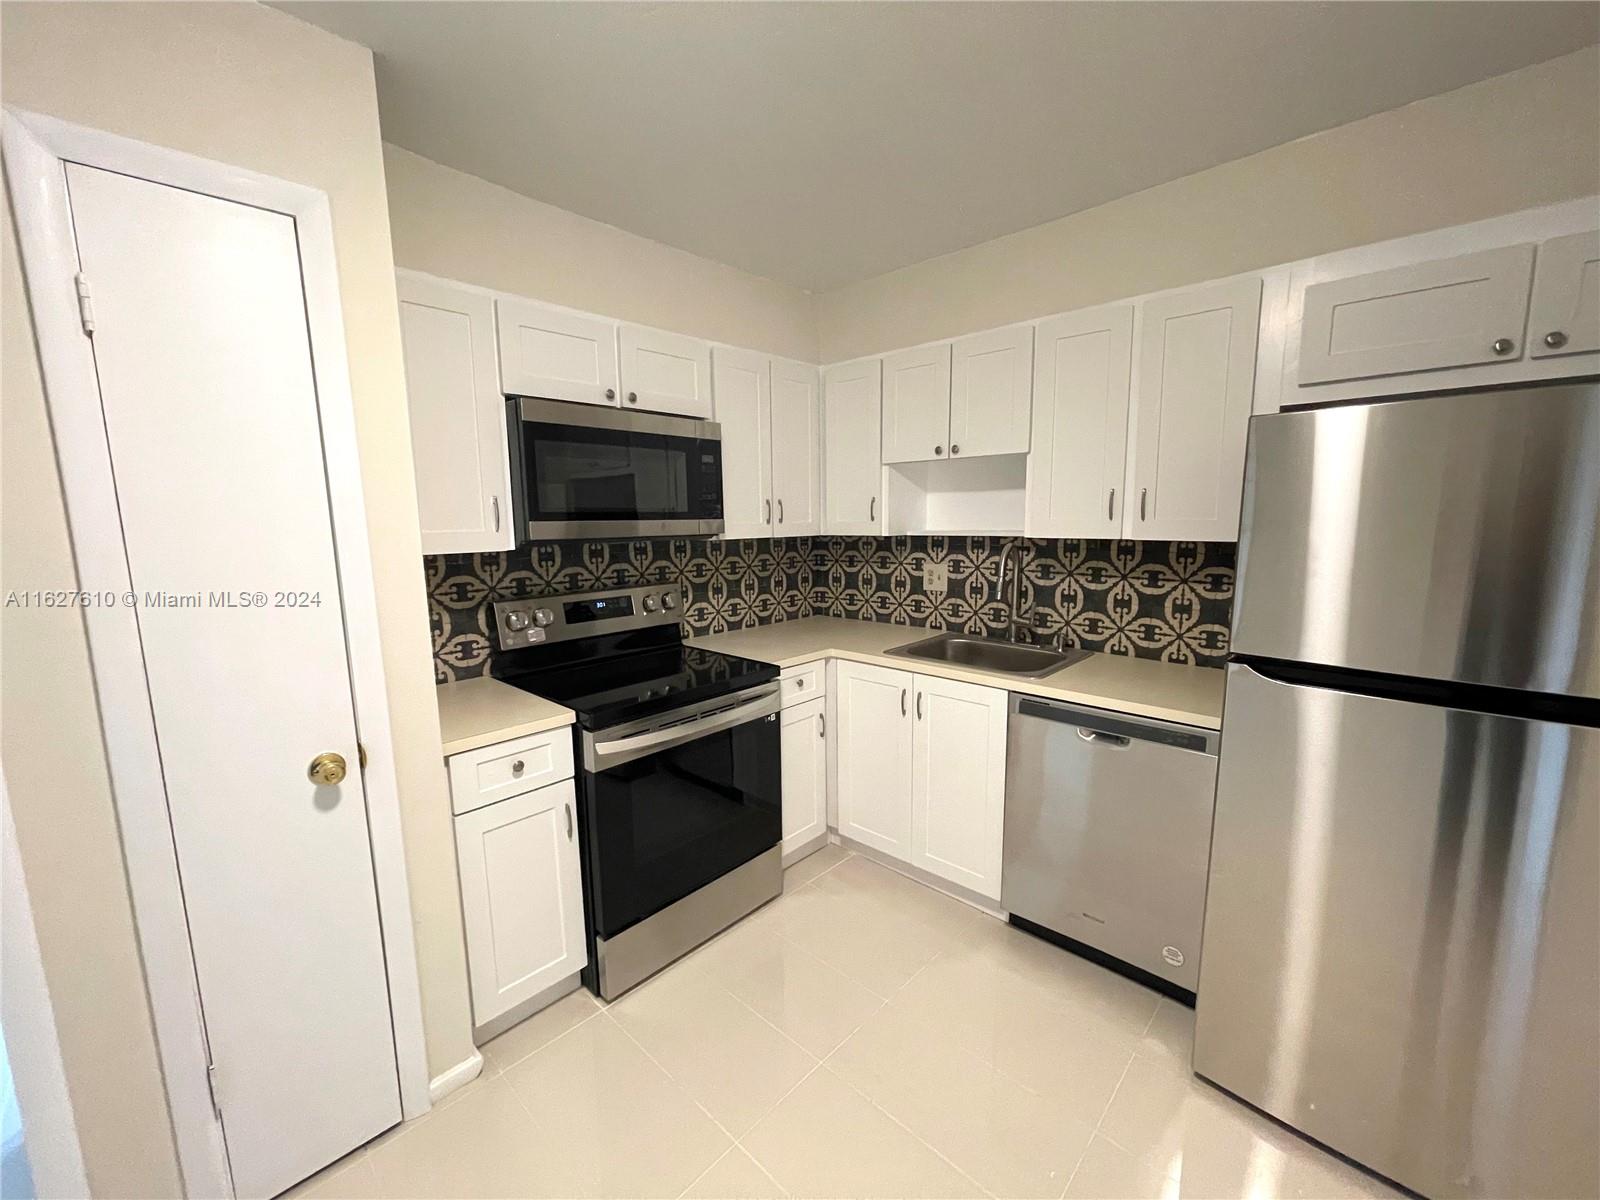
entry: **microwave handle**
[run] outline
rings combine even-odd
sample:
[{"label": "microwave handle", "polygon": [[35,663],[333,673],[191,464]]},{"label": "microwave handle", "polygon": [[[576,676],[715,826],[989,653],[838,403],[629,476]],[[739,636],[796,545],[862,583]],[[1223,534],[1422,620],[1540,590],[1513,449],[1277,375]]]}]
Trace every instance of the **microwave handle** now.
[{"label": "microwave handle", "polygon": [[780,691],[776,685],[757,690],[748,698],[729,708],[717,711],[700,718],[637,734],[605,741],[584,739],[584,766],[591,772],[601,772],[644,756],[691,742],[708,735],[777,713],[781,707]]}]

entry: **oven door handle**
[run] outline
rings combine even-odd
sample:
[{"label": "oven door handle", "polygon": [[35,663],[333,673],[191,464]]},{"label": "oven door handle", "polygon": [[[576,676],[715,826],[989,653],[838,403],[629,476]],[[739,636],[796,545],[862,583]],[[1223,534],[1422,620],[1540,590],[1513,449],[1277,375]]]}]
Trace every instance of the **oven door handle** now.
[{"label": "oven door handle", "polygon": [[780,688],[775,684],[758,690],[748,698],[695,719],[625,737],[604,741],[591,740],[591,735],[583,735],[584,767],[591,772],[601,772],[647,755],[688,743],[709,735],[777,713],[781,707]]}]

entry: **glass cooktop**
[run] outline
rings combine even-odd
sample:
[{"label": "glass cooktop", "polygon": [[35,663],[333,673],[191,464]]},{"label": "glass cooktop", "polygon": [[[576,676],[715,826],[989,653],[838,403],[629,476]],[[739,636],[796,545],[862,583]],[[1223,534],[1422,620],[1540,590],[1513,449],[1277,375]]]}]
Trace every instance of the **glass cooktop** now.
[{"label": "glass cooktop", "polygon": [[735,692],[779,677],[778,667],[675,642],[663,645],[595,647],[589,656],[559,663],[540,662],[537,648],[524,651],[495,674],[505,683],[573,709],[583,729],[600,729],[649,716],[669,709]]}]

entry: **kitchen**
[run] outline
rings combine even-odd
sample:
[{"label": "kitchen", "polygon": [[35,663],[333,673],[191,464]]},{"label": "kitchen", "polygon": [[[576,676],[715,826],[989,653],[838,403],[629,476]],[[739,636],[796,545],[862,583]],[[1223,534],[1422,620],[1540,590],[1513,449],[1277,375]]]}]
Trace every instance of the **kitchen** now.
[{"label": "kitchen", "polygon": [[[8,626],[80,648],[113,789],[85,780],[78,824],[47,832],[31,799],[28,740],[6,738],[7,778],[87,1185],[69,1194],[554,1195],[1584,1195],[1596,1193],[1595,928],[1596,523],[1600,523],[1600,174],[1593,148],[1596,20],[1579,5],[1371,8],[1008,6],[997,20],[970,6],[763,6],[764,14],[635,6],[495,6],[474,33],[439,5],[280,5],[134,11],[6,4],[7,170],[22,260],[6,302],[32,306],[40,350],[8,343],[6,391],[32,395],[60,456],[61,545],[25,542],[6,589],[125,578],[176,595],[276,582],[343,607],[233,615],[88,609],[72,629],[8,612]],[[1106,46],[1180,49],[1201,26],[1283,46],[1261,86],[1323,104],[1273,125],[1215,78],[1201,106],[1239,132],[1174,172],[1175,132],[1093,199],[1037,169],[1035,215],[991,185],[959,230],[909,212],[892,171],[851,178],[854,225],[737,191],[750,172],[692,159],[688,111],[650,104],[723,63],[764,117],[775,63],[830,63],[823,108],[878,93],[842,51],[901,37],[888,68],[911,72],[975,38],[983,69],[1131,65]],[[269,276],[310,315],[304,330],[196,273],[144,291],[167,264],[123,250],[125,213],[168,231],[225,219],[162,203],[108,173],[295,214],[302,272]],[[245,833],[204,803],[208,781],[299,730],[266,681],[291,652],[349,673],[299,676],[306,817],[248,826],[253,870],[209,872],[194,849]],[[196,95],[267,98],[290,58],[321,64],[297,111],[341,114],[319,141],[293,118],[246,149],[221,104],[162,124],[136,66],[111,66],[125,41],[194,63]],[[119,871],[105,895],[143,961],[69,954],[90,935],[36,854],[67,842]],[[240,406],[181,434],[191,456],[253,443],[199,504],[129,464],[233,378]],[[215,353],[147,417],[127,401],[172,325],[146,313],[216,308]],[[85,1083],[78,995],[129,997],[124,1097]],[[499,109],[505,140],[475,149],[466,131],[515,91],[482,66],[552,35],[540,112]],[[247,396],[315,386],[326,483],[290,474],[286,428]],[[587,111],[586,48],[634,63],[627,121]],[[294,503],[239,546],[237,487],[324,500],[332,521]],[[645,194],[580,195],[654,144],[668,147]],[[747,145],[774,185],[806,192],[805,138],[774,124],[790,167]],[[102,56],[95,94],[49,71],[71,45]],[[1314,56],[1315,43],[1389,64],[1383,88]],[[105,496],[119,499],[127,557],[96,559]],[[63,246],[76,246],[77,294],[39,290]],[[1469,146],[1503,131],[1506,161],[1466,177]],[[1131,113],[1085,120],[1083,138],[1152,132]],[[265,712],[260,747],[198,733]],[[164,796],[130,787],[147,752],[169,764]],[[1356,205],[1322,194],[1328,175],[1375,179]],[[290,341],[310,337],[311,375],[274,374]],[[105,412],[66,403],[95,389],[78,358],[91,343]],[[942,137],[982,161],[958,104]],[[320,519],[327,557],[290,553]],[[109,465],[80,455],[96,422]],[[263,813],[283,806],[263,768]],[[188,553],[159,539],[184,521]]]}]

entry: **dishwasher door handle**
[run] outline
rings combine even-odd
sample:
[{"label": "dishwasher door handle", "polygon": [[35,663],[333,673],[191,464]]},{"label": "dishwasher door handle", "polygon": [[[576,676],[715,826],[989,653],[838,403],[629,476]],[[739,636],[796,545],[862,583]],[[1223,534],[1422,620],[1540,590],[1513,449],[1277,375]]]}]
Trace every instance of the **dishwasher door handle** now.
[{"label": "dishwasher door handle", "polygon": [[1075,730],[1078,737],[1087,742],[1105,745],[1113,748],[1126,749],[1130,744],[1131,739],[1126,736],[1079,727]]}]

